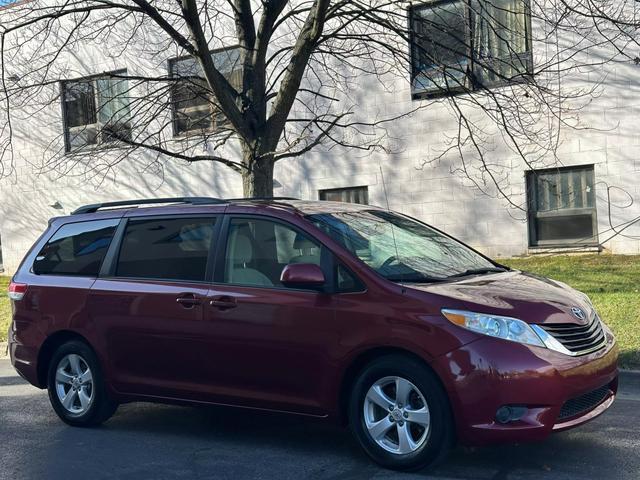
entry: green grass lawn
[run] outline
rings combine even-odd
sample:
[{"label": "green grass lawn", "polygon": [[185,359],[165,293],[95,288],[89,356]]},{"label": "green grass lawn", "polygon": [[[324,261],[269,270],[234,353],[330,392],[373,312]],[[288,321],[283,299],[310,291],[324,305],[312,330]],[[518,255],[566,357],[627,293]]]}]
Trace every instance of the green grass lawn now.
[{"label": "green grass lawn", "polygon": [[616,334],[621,354],[620,359],[622,367],[640,369],[640,256],[602,255],[586,255],[584,256],[556,256],[501,260],[502,263],[518,269],[542,275],[564,282],[589,295],[601,317]]},{"label": "green grass lawn", "polygon": [[[556,256],[501,260],[501,262],[515,268],[540,274],[566,283],[589,295],[603,320],[612,328],[618,340],[621,353],[621,365],[627,368],[640,368],[640,256],[590,255],[583,256]],[[8,277],[0,277],[0,340],[5,342],[10,318],[10,306],[7,296]]]}]

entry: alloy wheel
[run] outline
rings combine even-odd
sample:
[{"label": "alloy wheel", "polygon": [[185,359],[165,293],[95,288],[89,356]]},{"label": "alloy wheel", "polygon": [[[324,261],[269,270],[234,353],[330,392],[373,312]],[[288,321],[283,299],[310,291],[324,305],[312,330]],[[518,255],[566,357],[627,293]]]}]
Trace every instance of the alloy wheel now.
[{"label": "alloy wheel", "polygon": [[74,415],[81,415],[87,412],[91,406],[94,398],[94,393],[93,376],[90,368],[86,361],[78,354],[68,354],[61,359],[57,366],[55,380],[56,392],[58,399],[63,407],[70,413]]},{"label": "alloy wheel", "polygon": [[427,440],[430,429],[430,412],[424,396],[416,386],[405,378],[394,376],[389,376],[376,381],[369,389],[364,400],[364,423],[371,438],[381,447],[387,451],[399,455],[409,454],[419,449]]}]

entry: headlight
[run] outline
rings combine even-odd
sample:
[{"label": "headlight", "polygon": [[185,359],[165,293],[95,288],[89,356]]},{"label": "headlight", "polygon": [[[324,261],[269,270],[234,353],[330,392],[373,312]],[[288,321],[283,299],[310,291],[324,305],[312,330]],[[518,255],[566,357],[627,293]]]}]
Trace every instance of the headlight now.
[{"label": "headlight", "polygon": [[515,318],[486,314],[457,310],[443,309],[442,314],[451,322],[457,325],[475,332],[493,337],[520,343],[542,347],[547,347],[531,327],[530,325],[523,321]]}]

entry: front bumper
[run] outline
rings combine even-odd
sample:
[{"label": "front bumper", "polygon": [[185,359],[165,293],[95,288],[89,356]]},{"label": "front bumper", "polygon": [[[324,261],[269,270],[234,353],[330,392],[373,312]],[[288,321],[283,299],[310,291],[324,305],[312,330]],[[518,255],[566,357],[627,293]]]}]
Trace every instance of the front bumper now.
[{"label": "front bumper", "polygon": [[[442,380],[450,398],[456,424],[459,442],[469,445],[480,445],[499,442],[515,442],[540,440],[546,438],[550,433],[575,427],[592,419],[604,412],[613,403],[617,390],[618,370],[617,366],[618,350],[611,332],[606,328],[607,341],[604,348],[588,355],[572,357],[543,348],[527,346],[488,337],[480,339],[435,360],[432,365]],[[495,419],[498,408],[507,405],[527,407],[523,418],[506,423],[500,423]],[[580,400],[594,397],[589,392],[603,392],[590,404]],[[565,404],[570,400],[581,409],[568,410]]]}]

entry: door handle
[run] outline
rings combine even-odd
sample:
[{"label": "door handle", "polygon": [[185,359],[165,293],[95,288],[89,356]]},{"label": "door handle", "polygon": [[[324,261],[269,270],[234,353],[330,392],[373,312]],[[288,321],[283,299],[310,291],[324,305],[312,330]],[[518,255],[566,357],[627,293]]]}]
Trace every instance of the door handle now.
[{"label": "door handle", "polygon": [[230,296],[216,296],[210,300],[210,305],[221,310],[226,310],[231,309],[237,307],[237,303],[235,298]]},{"label": "door handle", "polygon": [[176,302],[181,305],[185,308],[189,309],[201,304],[201,300],[194,295],[196,294],[188,293],[190,294],[185,294],[177,298]]}]

